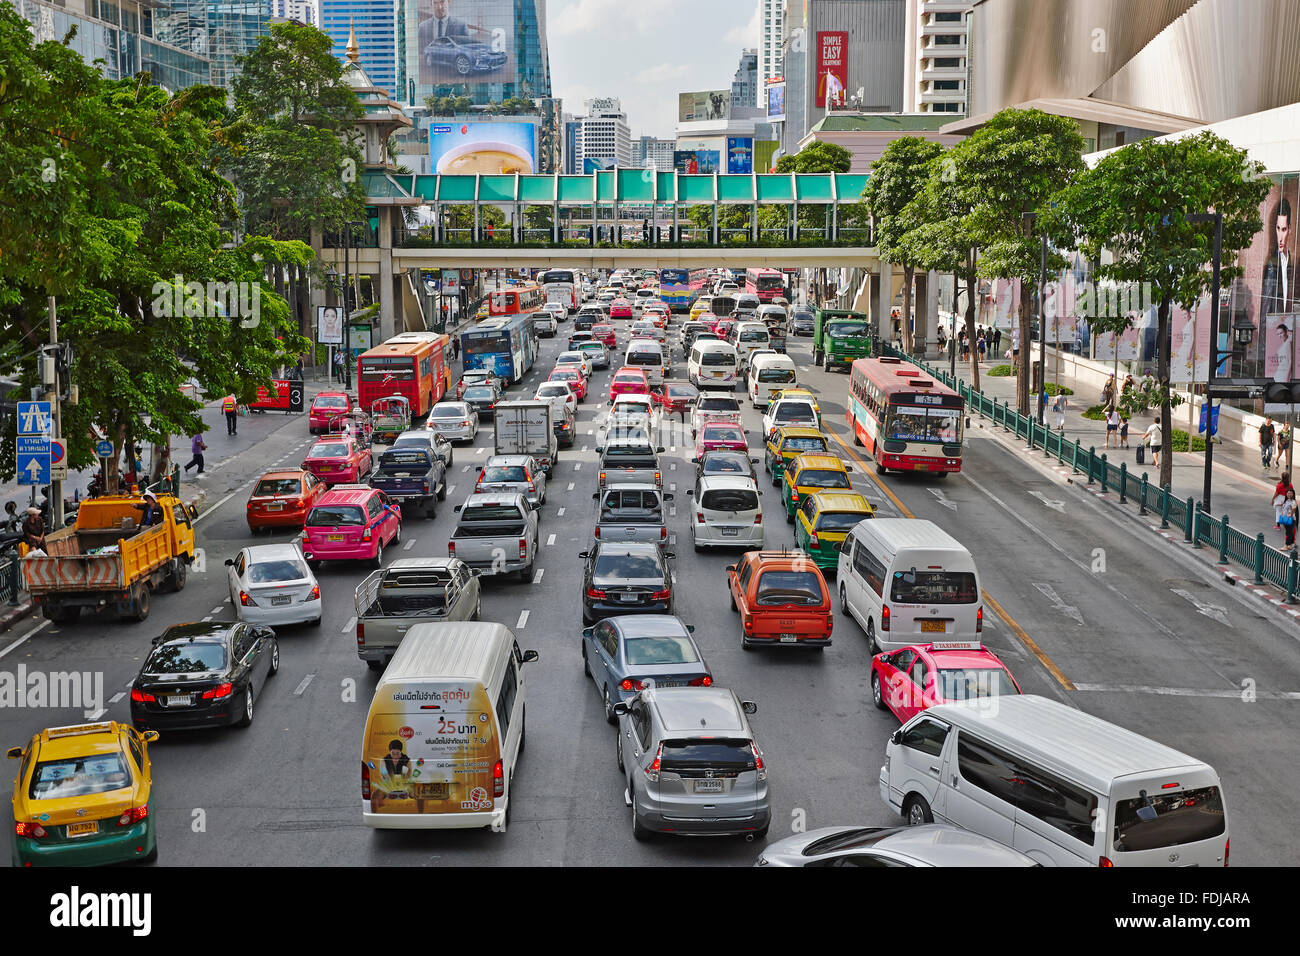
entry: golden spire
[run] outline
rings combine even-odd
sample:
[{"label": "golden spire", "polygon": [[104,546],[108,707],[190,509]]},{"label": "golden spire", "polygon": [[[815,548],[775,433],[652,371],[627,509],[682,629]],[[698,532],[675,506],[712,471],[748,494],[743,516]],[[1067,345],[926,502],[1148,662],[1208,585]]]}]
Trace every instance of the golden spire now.
[{"label": "golden spire", "polygon": [[350,17],[350,34],[346,49],[347,58],[350,63],[359,64],[359,47],[355,33],[354,23]]}]

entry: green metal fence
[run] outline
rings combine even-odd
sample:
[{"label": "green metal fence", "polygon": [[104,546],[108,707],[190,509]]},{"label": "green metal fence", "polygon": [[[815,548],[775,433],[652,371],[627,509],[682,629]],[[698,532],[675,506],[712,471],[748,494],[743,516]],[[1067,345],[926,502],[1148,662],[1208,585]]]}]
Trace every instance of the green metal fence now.
[{"label": "green metal fence", "polygon": [[1093,446],[1085,447],[1010,407],[1008,403],[991,398],[945,371],[888,346],[882,346],[883,354],[913,362],[941,383],[962,395],[969,410],[1027,442],[1030,449],[1041,449],[1045,455],[1071,468],[1072,473],[1086,476],[1088,485],[1098,485],[1103,493],[1115,493],[1120,504],[1135,505],[1141,514],[1159,516],[1161,528],[1181,531],[1184,541],[1216,553],[1219,564],[1235,564],[1248,570],[1256,584],[1271,583],[1285,592],[1287,603],[1296,603],[1300,572],[1300,560],[1290,552],[1267,546],[1263,533],[1252,537],[1231,527],[1229,515],[1216,518],[1200,510],[1200,503],[1191,498],[1177,499],[1168,485],[1160,487],[1151,482],[1147,474],[1136,475],[1128,470],[1127,463],[1111,464],[1104,452],[1099,454]]}]

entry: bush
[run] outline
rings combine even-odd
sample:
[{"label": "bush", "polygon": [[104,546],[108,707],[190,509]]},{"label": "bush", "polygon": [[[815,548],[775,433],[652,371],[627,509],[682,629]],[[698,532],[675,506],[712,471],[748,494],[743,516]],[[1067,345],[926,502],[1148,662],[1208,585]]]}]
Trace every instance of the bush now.
[{"label": "bush", "polygon": [[1008,364],[1000,364],[989,369],[984,372],[985,376],[998,377],[1009,377],[1015,374],[1012,366]]},{"label": "bush", "polygon": [[1173,429],[1171,436],[1171,443],[1172,451],[1177,452],[1184,452],[1189,450],[1188,445],[1189,437],[1191,441],[1191,451],[1205,451],[1205,442],[1204,438],[1197,436],[1190,436],[1188,432],[1176,429]]},{"label": "bush", "polygon": [[1054,397],[1059,394],[1069,396],[1074,394],[1073,390],[1068,387],[1060,386],[1055,383],[1045,383],[1044,388],[1048,395]]},{"label": "bush", "polygon": [[1089,407],[1082,415],[1082,417],[1089,420],[1104,421],[1106,417],[1106,406],[1099,404]]}]

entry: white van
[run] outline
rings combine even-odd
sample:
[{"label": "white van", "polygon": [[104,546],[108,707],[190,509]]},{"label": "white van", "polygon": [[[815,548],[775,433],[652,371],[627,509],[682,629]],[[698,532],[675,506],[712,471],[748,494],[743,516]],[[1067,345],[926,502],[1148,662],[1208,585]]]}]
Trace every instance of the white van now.
[{"label": "white van", "polygon": [[1217,772],[1205,763],[1114,724],[1044,697],[1006,696],[939,705],[918,714],[891,736],[879,777],[880,797],[913,825],[934,821],[954,824],[1002,843],[1047,866],[1227,866],[1230,851],[1225,799]]},{"label": "white van", "polygon": [[767,349],[770,345],[770,338],[765,324],[759,321],[739,321],[731,330],[728,339],[735,346],[743,364],[748,353],[756,349]]},{"label": "white van", "polygon": [[839,547],[837,574],[840,610],[851,614],[864,629],[876,653],[932,641],[980,641],[983,622],[982,592],[975,563],[968,550],[939,526],[927,520],[897,518],[867,520],[855,526]]},{"label": "white van", "polygon": [[797,373],[794,361],[785,354],[764,354],[753,356],[748,375],[748,389],[750,402],[756,408],[766,407],[771,403],[773,393],[797,386]]},{"label": "white van", "polygon": [[693,343],[689,356],[687,372],[689,382],[699,388],[717,388],[734,389],[738,380],[738,360],[736,350],[730,345],[719,340],[706,340]]},{"label": "white van", "polygon": [[525,664],[539,659],[536,650],[521,651],[510,629],[491,622],[420,623],[410,627],[379,681],[371,703],[362,744],[362,808],[364,825],[376,828],[488,828],[504,832],[509,819],[513,772],[525,740]]},{"label": "white van", "polygon": [[664,347],[653,339],[643,338],[634,338],[628,346],[623,363],[625,367],[639,368],[645,372],[652,388],[656,390],[662,389],[667,364]]}]

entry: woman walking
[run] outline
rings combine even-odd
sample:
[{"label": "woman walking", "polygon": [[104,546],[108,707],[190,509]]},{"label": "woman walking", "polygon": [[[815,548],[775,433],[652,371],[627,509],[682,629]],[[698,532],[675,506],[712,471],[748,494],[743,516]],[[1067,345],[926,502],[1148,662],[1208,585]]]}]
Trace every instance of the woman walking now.
[{"label": "woman walking", "polygon": [[1283,472],[1274,490],[1274,495],[1272,501],[1275,511],[1275,531],[1281,527],[1282,508],[1289,492],[1294,490],[1290,480],[1290,472]]},{"label": "woman walking", "polygon": [[1285,534],[1285,547],[1293,549],[1295,548],[1296,527],[1298,512],[1295,489],[1290,487],[1282,504],[1280,520]]}]

